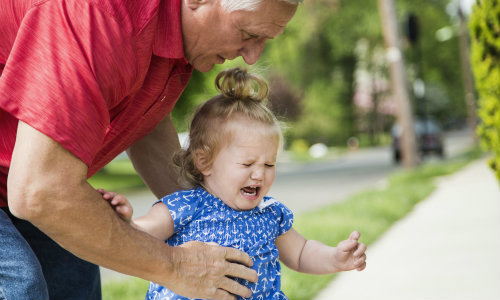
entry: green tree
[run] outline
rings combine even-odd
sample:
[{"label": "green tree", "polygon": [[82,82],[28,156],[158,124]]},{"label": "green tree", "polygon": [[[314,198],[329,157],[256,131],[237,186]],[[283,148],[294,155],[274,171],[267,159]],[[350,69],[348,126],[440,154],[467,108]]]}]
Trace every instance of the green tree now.
[{"label": "green tree", "polygon": [[[299,7],[296,14],[285,30],[284,34],[267,44],[263,54],[257,65],[250,68],[271,81],[271,86],[277,86],[279,91],[271,96],[271,108],[289,122],[290,133],[286,135],[290,139],[305,139],[310,144],[317,142],[326,142],[330,145],[345,145],[347,138],[356,134],[360,127],[356,122],[356,108],[352,100],[355,92],[355,74],[358,58],[355,53],[356,44],[362,39],[368,42],[370,54],[383,45],[376,1],[356,0],[316,0],[303,2]],[[429,111],[442,121],[465,116],[465,109],[459,65],[458,42],[455,37],[445,42],[438,42],[435,37],[435,32],[439,29],[450,25],[450,19],[446,13],[445,8],[449,0],[428,0],[424,1],[398,0],[398,14],[402,28],[407,14],[413,11],[419,19],[420,31],[419,50],[421,54],[421,68],[426,85],[426,101]],[[243,64],[241,60],[218,66],[208,73],[195,73],[174,112],[175,123],[181,131],[186,128],[186,113],[191,112],[194,106],[214,95],[213,82],[216,75],[221,69]],[[409,63],[410,79],[415,78],[416,64]],[[415,48],[407,47],[407,54],[410,58],[414,56]],[[289,109],[282,104],[290,103]]]},{"label": "green tree", "polygon": [[478,126],[478,134],[481,139],[483,145],[489,150],[493,151],[494,155],[490,162],[491,167],[495,170],[496,175],[500,180],[500,3],[495,0],[478,0],[474,6],[469,25],[471,36],[471,60],[476,82],[476,86],[480,96],[478,113],[482,123]]},{"label": "green tree", "polygon": [[287,136],[291,139],[304,139],[310,144],[318,142],[323,142],[332,145],[345,145],[347,138],[355,133],[354,105],[352,101],[354,93],[354,76],[356,61],[354,50],[357,41],[363,37],[375,42],[380,40],[380,32],[376,7],[374,1],[349,0],[323,0],[303,3],[300,7],[285,31],[284,37],[270,43],[266,51],[264,64],[272,65],[273,69],[291,82],[293,86],[301,91],[303,96],[302,105],[302,115],[291,126],[293,131]]},{"label": "green tree", "polygon": [[[406,55],[409,72],[410,85],[417,78],[421,78],[425,82],[426,92],[425,99],[414,99],[414,111],[420,115],[427,113],[444,123],[448,122],[454,119],[464,119],[466,115],[465,102],[461,78],[460,59],[457,35],[458,28],[447,13],[447,7],[451,1],[447,0],[438,0],[416,1],[405,0],[398,2],[399,15],[402,23],[402,33],[407,32],[406,19],[410,13],[417,17],[419,36],[418,40],[414,45],[407,41],[406,46]],[[436,37],[436,32],[443,28],[448,28],[454,32],[454,36],[444,41],[439,41]]]}]

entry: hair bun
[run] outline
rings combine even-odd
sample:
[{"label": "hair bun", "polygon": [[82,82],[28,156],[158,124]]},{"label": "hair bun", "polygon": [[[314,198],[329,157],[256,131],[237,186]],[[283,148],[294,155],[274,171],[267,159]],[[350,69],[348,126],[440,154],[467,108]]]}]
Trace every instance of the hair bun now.
[{"label": "hair bun", "polygon": [[269,92],[268,84],[263,78],[255,74],[249,73],[245,70],[240,68],[233,68],[220,72],[215,79],[215,84],[217,88],[224,97],[233,98],[236,100],[250,99],[255,101],[262,102],[266,100]]}]

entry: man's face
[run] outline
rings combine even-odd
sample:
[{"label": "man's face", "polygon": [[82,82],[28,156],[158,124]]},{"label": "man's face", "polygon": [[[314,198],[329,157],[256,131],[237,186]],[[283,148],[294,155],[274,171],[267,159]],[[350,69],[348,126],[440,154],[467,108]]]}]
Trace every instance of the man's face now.
[{"label": "man's face", "polygon": [[220,0],[182,0],[182,28],[184,44],[184,53],[189,63],[196,69],[202,72],[210,71],[215,64],[222,64],[227,59],[231,60],[241,56],[247,64],[253,64],[259,59],[267,40],[274,38],[281,34],[294,14],[297,6],[278,0],[264,0],[255,11],[235,11],[228,13],[220,6]]}]

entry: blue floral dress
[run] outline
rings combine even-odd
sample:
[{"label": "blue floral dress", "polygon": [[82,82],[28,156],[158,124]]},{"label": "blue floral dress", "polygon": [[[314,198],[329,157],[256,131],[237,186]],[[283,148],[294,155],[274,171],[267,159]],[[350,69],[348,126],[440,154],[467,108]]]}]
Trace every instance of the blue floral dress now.
[{"label": "blue floral dress", "polygon": [[[235,211],[217,198],[201,188],[180,191],[164,197],[161,201],[167,205],[174,221],[174,235],[165,242],[172,246],[177,246],[192,241],[214,242],[222,246],[236,248],[245,252],[252,257],[254,263],[252,268],[257,271],[259,278],[258,283],[253,283],[237,278],[238,282],[252,290],[252,298],[239,298],[240,299],[287,299],[280,288],[281,284],[280,277],[281,271],[275,239],[280,235],[286,232],[292,227],[293,215],[291,211],[281,203],[270,197],[266,196],[256,208],[248,211]],[[162,286],[151,282],[146,296],[146,300],[189,299],[178,295]]]}]

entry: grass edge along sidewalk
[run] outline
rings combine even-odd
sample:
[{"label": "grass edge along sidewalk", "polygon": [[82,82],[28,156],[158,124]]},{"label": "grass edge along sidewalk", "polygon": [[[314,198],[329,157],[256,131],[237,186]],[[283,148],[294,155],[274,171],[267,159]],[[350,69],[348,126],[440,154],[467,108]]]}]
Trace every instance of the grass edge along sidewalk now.
[{"label": "grass edge along sidewalk", "polygon": [[[475,148],[451,160],[430,162],[422,165],[412,170],[401,170],[392,174],[383,188],[377,188],[366,190],[349,197],[345,201],[324,207],[320,209],[296,215],[294,227],[302,234],[309,239],[319,240],[328,245],[335,245],[340,241],[348,237],[349,233],[355,229],[362,233],[361,241],[369,246],[397,221],[407,215],[415,205],[430,195],[436,187],[434,180],[439,177],[451,174],[459,170],[472,161],[482,156],[482,152]],[[286,295],[292,300],[310,300],[329,284],[336,275],[311,275],[294,272],[282,265],[282,287]],[[103,300],[128,300],[144,298],[148,283],[140,279],[134,279],[129,281],[119,282],[110,282],[103,285]]]}]

